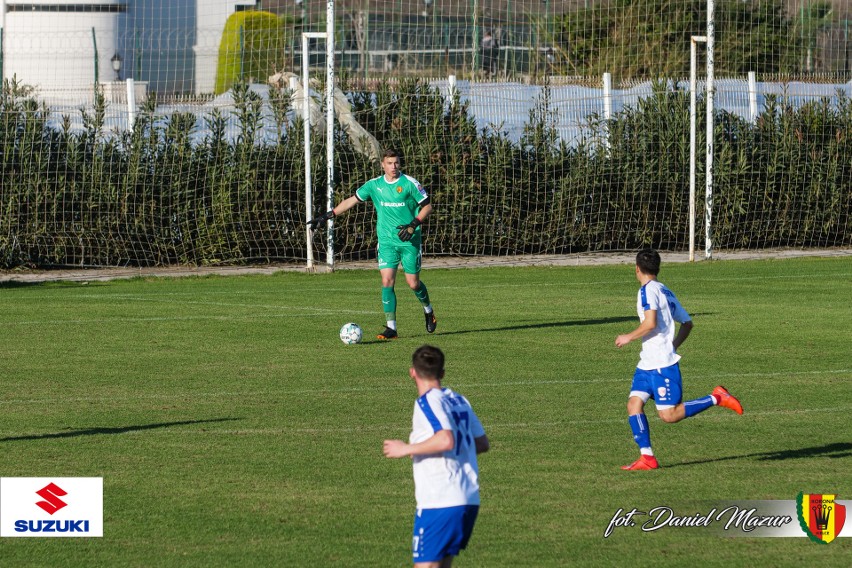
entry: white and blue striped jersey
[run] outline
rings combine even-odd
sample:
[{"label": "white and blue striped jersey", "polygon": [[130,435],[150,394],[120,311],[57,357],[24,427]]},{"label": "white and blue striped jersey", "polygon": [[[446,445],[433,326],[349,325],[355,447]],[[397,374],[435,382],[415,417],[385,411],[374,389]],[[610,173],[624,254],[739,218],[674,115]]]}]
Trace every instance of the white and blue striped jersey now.
[{"label": "white and blue striped jersey", "polygon": [[675,322],[682,323],[692,320],[674,294],[664,285],[656,280],[651,280],[639,289],[637,301],[637,310],[641,322],[645,320],[645,311],[650,310],[656,311],[656,328],[642,338],[642,349],[637,367],[643,370],[652,370],[664,368],[673,365],[679,361],[680,357],[674,350],[673,342],[676,331]]},{"label": "white and blue striped jersey", "polygon": [[409,439],[409,443],[418,443],[428,439],[440,430],[452,430],[455,442],[453,449],[439,454],[413,456],[413,472],[415,484],[415,496],[418,509],[431,509],[480,504],[477,455],[474,439],[486,435],[483,426],[466,398],[448,388],[434,388],[418,398],[414,407],[412,430]]}]

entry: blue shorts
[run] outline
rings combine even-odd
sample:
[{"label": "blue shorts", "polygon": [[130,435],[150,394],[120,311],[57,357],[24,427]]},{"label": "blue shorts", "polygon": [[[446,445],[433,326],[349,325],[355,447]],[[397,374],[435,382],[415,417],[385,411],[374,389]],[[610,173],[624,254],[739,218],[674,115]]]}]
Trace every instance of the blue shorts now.
[{"label": "blue shorts", "polygon": [[434,509],[418,509],[415,516],[412,545],[412,555],[414,563],[442,561],[446,556],[457,556],[460,550],[465,549],[471,536],[478,513],[479,505],[462,506]]},{"label": "blue shorts", "polygon": [[655,400],[657,409],[664,409],[673,407],[682,402],[682,381],[679,364],[675,364],[661,369],[651,370],[644,370],[637,368],[634,373],[630,396],[637,396],[645,402],[650,398]]}]

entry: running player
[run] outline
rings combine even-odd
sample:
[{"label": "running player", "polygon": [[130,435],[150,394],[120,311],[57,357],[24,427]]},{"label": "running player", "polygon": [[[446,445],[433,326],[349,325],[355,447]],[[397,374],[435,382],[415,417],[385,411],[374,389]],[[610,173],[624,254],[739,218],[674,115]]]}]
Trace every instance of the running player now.
[{"label": "running player", "polygon": [[[650,399],[654,399],[658,415],[664,422],[674,423],[695,415],[715,405],[725,407],[741,415],[743,411],[742,404],[722,386],[715,387],[711,395],[682,403],[682,380],[678,362],[680,358],[676,351],[689,335],[693,327],[691,319],[674,294],[664,285],[657,280],[661,262],[659,252],[647,248],[637,254],[635,272],[641,287],[638,293],[637,306],[640,324],[633,332],[616,336],[615,345],[620,348],[636,339],[642,338],[642,349],[639,362],[635,371],[627,406],[629,423],[640,452],[640,458],[633,463],[621,468],[627,470],[647,470],[660,468],[652,450],[647,419],[644,413],[644,405]],[[675,322],[681,325],[675,336]]]}]

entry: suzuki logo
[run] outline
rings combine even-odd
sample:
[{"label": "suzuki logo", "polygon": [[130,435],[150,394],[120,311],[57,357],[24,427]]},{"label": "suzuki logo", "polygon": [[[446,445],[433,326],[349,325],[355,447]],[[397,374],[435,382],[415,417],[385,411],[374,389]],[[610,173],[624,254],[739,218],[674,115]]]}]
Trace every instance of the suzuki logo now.
[{"label": "suzuki logo", "polygon": [[51,515],[68,505],[58,497],[67,495],[67,492],[51,482],[46,486],[35,493],[46,500],[37,502],[36,505],[43,509],[43,510]]}]

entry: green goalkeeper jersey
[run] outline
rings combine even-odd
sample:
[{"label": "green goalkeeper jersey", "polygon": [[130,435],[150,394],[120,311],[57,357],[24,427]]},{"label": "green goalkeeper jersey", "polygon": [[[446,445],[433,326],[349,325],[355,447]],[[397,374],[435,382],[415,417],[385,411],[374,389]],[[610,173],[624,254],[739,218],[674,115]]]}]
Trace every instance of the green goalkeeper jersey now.
[{"label": "green goalkeeper jersey", "polygon": [[[377,234],[379,243],[400,244],[398,225],[408,225],[418,213],[421,205],[428,199],[428,195],[417,180],[403,173],[399,178],[392,183],[387,182],[383,175],[368,181],[357,190],[355,194],[360,201],[373,201],[377,214]],[[412,242],[419,243],[421,233],[421,229],[418,225],[412,238]]]}]

